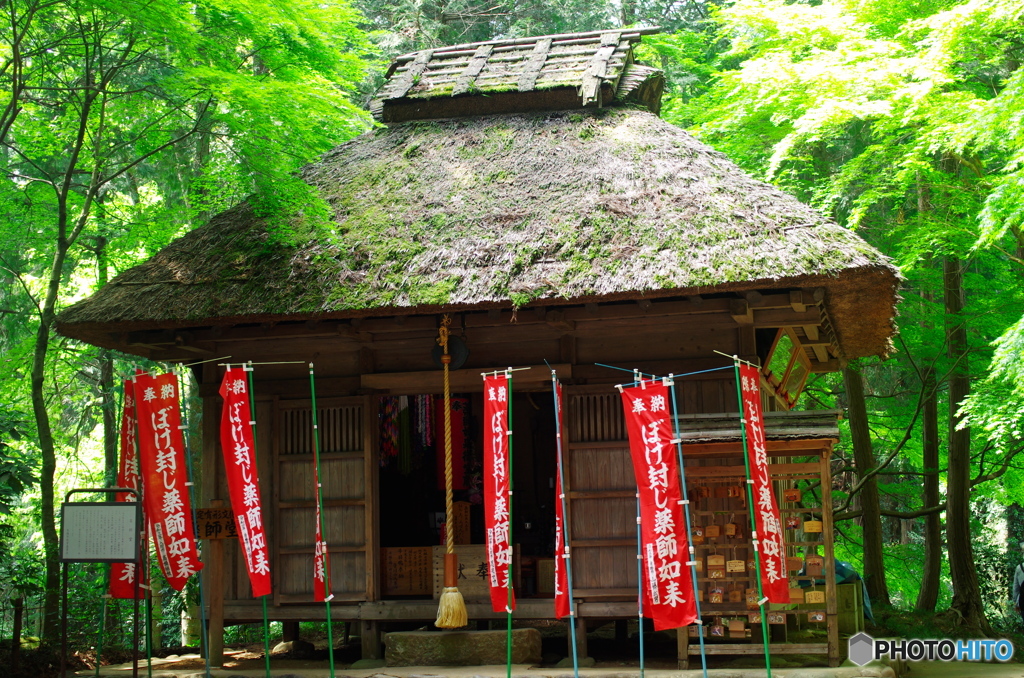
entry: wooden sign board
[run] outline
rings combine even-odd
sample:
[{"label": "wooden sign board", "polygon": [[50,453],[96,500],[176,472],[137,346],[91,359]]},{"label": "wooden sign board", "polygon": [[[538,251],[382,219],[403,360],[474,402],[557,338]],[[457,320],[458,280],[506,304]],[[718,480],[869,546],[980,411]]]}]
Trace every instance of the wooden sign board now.
[{"label": "wooden sign board", "polygon": [[[490,599],[488,563],[485,545],[481,544],[457,545],[454,550],[458,558],[458,588],[465,600],[477,602]],[[432,546],[433,569],[433,597],[438,600],[443,589],[444,579],[444,556],[446,552],[446,546]],[[515,545],[513,553],[513,583],[515,589],[519,590],[520,572],[519,546]]]},{"label": "wooden sign board", "polygon": [[431,595],[433,586],[432,579],[432,547],[389,547],[381,549],[382,582],[382,595]]},{"label": "wooden sign board", "polygon": [[237,538],[237,528],[233,513],[230,508],[205,508],[196,510],[197,539],[214,539]]}]

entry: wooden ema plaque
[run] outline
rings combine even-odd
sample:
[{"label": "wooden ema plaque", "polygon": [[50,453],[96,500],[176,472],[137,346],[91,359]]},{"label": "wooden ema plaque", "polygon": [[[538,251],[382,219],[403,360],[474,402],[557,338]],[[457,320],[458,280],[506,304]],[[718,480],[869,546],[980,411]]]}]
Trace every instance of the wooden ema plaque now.
[{"label": "wooden ema plaque", "polygon": [[710,589],[709,596],[709,603],[724,603],[724,589],[717,587]]},{"label": "wooden ema plaque", "polygon": [[726,564],[726,571],[730,573],[742,573],[746,571],[746,561],[742,560],[729,560]]},{"label": "wooden ema plaque", "polygon": [[688,636],[691,638],[698,638],[702,635],[707,638],[707,627],[701,625],[693,624],[688,627]]},{"label": "wooden ema plaque", "polygon": [[737,603],[742,602],[743,598],[743,592],[737,589],[733,589],[728,592],[729,603]]},{"label": "wooden ema plaque", "polygon": [[820,623],[825,622],[825,613],[818,611],[813,611],[808,614],[808,621],[811,622]]},{"label": "wooden ema plaque", "polygon": [[800,489],[792,488],[784,490],[783,496],[785,502],[798,502],[802,499],[802,494]]},{"label": "wooden ema plaque", "polygon": [[721,526],[714,524],[705,527],[705,536],[708,538],[718,538],[721,534]]},{"label": "wooden ema plaque", "polygon": [[430,595],[432,591],[432,548],[427,547],[389,547],[381,549],[382,582],[382,595]]},{"label": "wooden ema plaque", "polygon": [[806,533],[821,533],[823,530],[823,525],[822,521],[814,520],[808,520],[803,522],[803,531]]},{"label": "wooden ema plaque", "polygon": [[824,559],[822,556],[812,555],[806,558],[805,563],[805,572],[807,576],[814,577],[819,577],[823,575]]},{"label": "wooden ema plaque", "polygon": [[725,561],[725,555],[707,555],[707,561],[708,577],[712,579],[724,579],[726,574]]},{"label": "wooden ema plaque", "polygon": [[748,623],[753,624],[762,624],[762,616],[760,612],[753,612],[748,614]]},{"label": "wooden ema plaque", "polygon": [[785,521],[786,529],[799,529],[801,524],[801,520],[799,516],[788,516]]},{"label": "wooden ema plaque", "polygon": [[825,602],[825,593],[822,591],[813,590],[805,591],[805,602],[809,604],[821,604]]},{"label": "wooden ema plaque", "polygon": [[800,603],[804,602],[805,595],[804,594],[804,589],[798,586],[794,587],[789,588],[790,602],[793,603]]},{"label": "wooden ema plaque", "polygon": [[725,536],[730,537],[734,537],[738,536],[738,529],[736,523],[727,523],[724,527],[724,532]]},{"label": "wooden ema plaque", "polygon": [[746,638],[746,622],[742,619],[731,619],[728,624],[729,638]]},{"label": "wooden ema plaque", "polygon": [[801,558],[797,557],[788,557],[786,560],[787,566],[787,570],[791,572],[795,572],[799,571],[803,568],[804,562]]},{"label": "wooden ema plaque", "polygon": [[746,605],[747,609],[754,610],[759,609],[758,601],[759,601],[757,589],[753,588],[748,588],[746,591]]},{"label": "wooden ema plaque", "polygon": [[786,614],[783,612],[768,612],[767,614],[768,620],[769,625],[786,625]]},{"label": "wooden ema plaque", "polygon": [[693,526],[691,530],[691,536],[693,544],[695,545],[704,543],[705,532],[703,526]]}]

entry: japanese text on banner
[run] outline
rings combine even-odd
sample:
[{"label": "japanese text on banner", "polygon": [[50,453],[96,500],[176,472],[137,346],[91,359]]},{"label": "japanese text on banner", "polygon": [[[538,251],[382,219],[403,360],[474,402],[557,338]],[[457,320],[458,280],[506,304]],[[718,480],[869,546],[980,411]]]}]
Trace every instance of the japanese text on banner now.
[{"label": "japanese text on banner", "polygon": [[509,466],[509,432],[508,428],[509,400],[508,376],[502,375],[484,377],[484,503],[487,553],[492,609],[496,613],[515,609],[515,598],[510,592],[511,585],[510,577],[513,549],[511,540],[509,500],[510,494],[511,470]]},{"label": "japanese text on banner", "polygon": [[176,377],[169,373],[156,377],[146,374],[136,375],[134,379],[134,394],[138,417],[138,439],[139,461],[143,486],[145,514],[156,549],[158,562],[170,586],[179,591],[183,589],[188,578],[203,568],[197,553],[184,452]]},{"label": "japanese text on banner", "polygon": [[220,388],[220,394],[224,401],[222,413],[220,434],[230,500],[254,597],[268,595],[271,591],[271,582],[267,543],[263,522],[258,473],[255,462],[255,448],[246,370],[240,367],[227,369]]},{"label": "japanese text on banner", "polygon": [[[116,486],[140,489],[140,481],[136,440],[136,413],[131,379],[124,382],[124,401],[120,437],[120,463]],[[111,597],[117,599],[131,599],[136,596],[142,600],[145,596],[144,588],[149,583],[144,575],[139,587],[135,587],[136,563],[113,563],[111,567],[111,575],[109,591]],[[118,493],[116,500],[120,502],[136,501],[136,496],[129,493]]]},{"label": "japanese text on banner", "polygon": [[[318,499],[315,512],[315,541],[313,571],[314,600],[318,602],[324,602],[333,597],[330,592],[329,577],[330,560],[326,543],[323,539],[322,520],[320,508],[320,503]],[[319,493],[319,473],[314,469],[315,491]]]},{"label": "japanese text on banner", "polygon": [[[571,604],[569,594],[566,555],[565,550],[565,524],[563,512],[563,503],[562,468],[558,467],[556,474],[555,501],[555,539],[554,588],[555,618],[560,619],[570,614]],[[561,383],[556,383],[556,406],[558,415],[556,421],[559,426],[561,422],[561,413],[564,412]]]},{"label": "japanese text on banner", "polygon": [[750,469],[752,479],[753,505],[761,569],[762,594],[772,603],[790,603],[782,526],[768,467],[767,449],[761,403],[759,370],[752,365],[742,364],[740,368],[743,414]]},{"label": "japanese text on banner", "polygon": [[645,615],[653,618],[656,631],[690,625],[696,618],[696,606],[692,578],[686,568],[689,551],[689,544],[682,516],[680,478],[668,406],[671,397],[664,383],[652,382],[641,386],[623,389],[622,398],[634,471],[638,484],[641,520],[641,541]]}]

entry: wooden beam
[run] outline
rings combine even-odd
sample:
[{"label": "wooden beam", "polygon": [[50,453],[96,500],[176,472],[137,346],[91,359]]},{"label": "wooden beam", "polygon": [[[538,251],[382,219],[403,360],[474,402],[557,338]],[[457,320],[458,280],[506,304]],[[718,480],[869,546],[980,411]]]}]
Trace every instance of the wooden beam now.
[{"label": "wooden beam", "polygon": [[729,313],[735,322],[741,325],[752,325],[754,322],[754,312],[748,301],[743,299],[734,299],[730,300]]},{"label": "wooden beam", "polygon": [[[409,372],[366,374],[360,375],[360,387],[376,393],[387,394],[404,394],[409,395],[435,393],[441,392],[443,384],[443,374],[441,370],[423,372]],[[452,392],[476,392],[482,389],[481,372],[492,372],[495,368],[458,369],[449,373]],[[514,372],[513,380],[516,390],[543,388],[550,386],[550,370],[547,366],[539,365],[528,370]],[[572,379],[572,366],[564,364],[552,365],[560,379]]]},{"label": "wooden beam", "polygon": [[793,290],[789,292],[791,308],[796,312],[801,313],[806,311],[806,306],[803,300],[804,299],[802,290]]},{"label": "wooden beam", "polygon": [[811,373],[817,374],[819,373],[836,372],[841,370],[845,361],[835,358],[824,361],[814,362],[811,363]]}]

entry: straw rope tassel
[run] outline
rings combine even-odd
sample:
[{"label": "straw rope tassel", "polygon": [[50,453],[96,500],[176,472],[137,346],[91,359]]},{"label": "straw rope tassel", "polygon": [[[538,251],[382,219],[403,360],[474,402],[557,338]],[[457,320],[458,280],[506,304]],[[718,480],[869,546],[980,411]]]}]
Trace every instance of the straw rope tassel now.
[{"label": "straw rope tassel", "polygon": [[444,412],[446,531],[446,553],[444,565],[444,586],[439,602],[439,608],[435,625],[439,628],[459,628],[468,625],[468,615],[463,597],[457,588],[458,572],[458,558],[454,551],[453,506],[453,456],[451,430],[450,388],[449,367],[451,359],[448,346],[449,328],[451,321],[451,316],[445,313],[439,331],[438,343],[442,348]]}]

